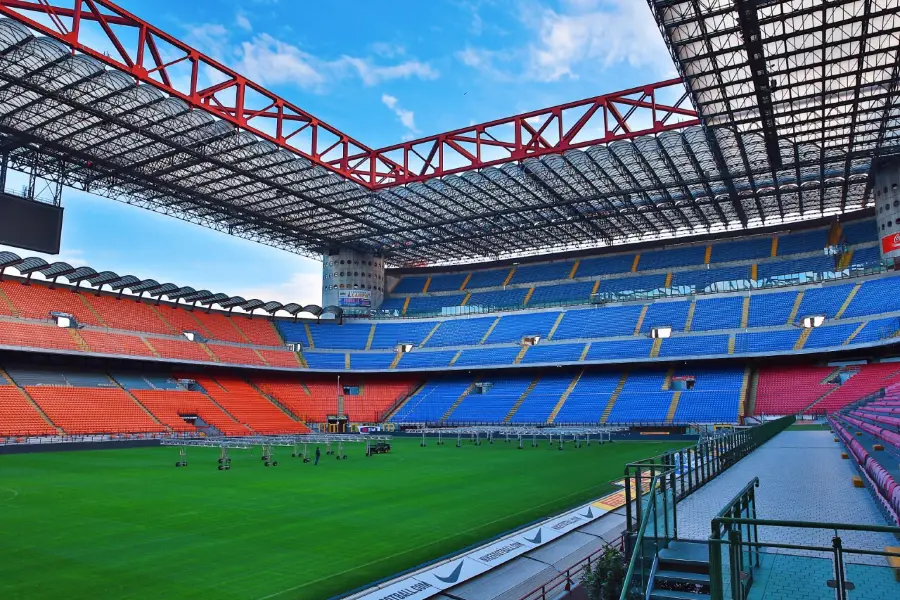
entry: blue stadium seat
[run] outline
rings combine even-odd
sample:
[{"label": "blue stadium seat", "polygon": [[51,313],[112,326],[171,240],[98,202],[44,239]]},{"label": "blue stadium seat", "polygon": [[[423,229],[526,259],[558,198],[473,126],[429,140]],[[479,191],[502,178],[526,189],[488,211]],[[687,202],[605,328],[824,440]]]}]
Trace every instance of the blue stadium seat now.
[{"label": "blue stadium seat", "polygon": [[852,245],[878,241],[878,236],[877,225],[874,219],[864,219],[842,224],[842,236],[847,244]]},{"label": "blue stadium seat", "polygon": [[666,326],[671,326],[674,331],[683,331],[685,326],[690,305],[690,301],[681,300],[677,301],[654,302],[650,304],[642,324],[641,333],[648,333],[653,327]]},{"label": "blue stadium seat", "polygon": [[477,388],[472,390],[449,416],[447,423],[483,422],[490,423],[501,423],[506,416],[531,383],[531,379],[527,377],[497,378],[489,374],[478,378],[483,382],[488,382],[492,384],[489,390],[479,394]]},{"label": "blue stadium seat", "polygon": [[408,305],[406,313],[408,315],[419,313],[439,314],[442,307],[459,306],[465,297],[463,294],[453,294],[451,295],[429,296],[412,296]]},{"label": "blue stadium seat", "polygon": [[706,298],[697,300],[691,326],[691,331],[707,331],[740,327],[742,315],[743,297],[737,296],[732,296],[721,298]]},{"label": "blue stadium seat", "polygon": [[454,378],[447,378],[430,381],[408,400],[393,416],[391,420],[397,423],[437,423],[446,412],[471,384],[472,379]]},{"label": "blue stadium seat", "polygon": [[531,392],[525,399],[511,419],[512,424],[541,424],[546,422],[555,406],[573,379],[573,375],[569,373],[563,375],[555,374],[541,375],[537,384]]},{"label": "blue stadium seat", "polygon": [[605,408],[621,377],[620,373],[584,373],[560,410],[554,421],[555,424],[595,424],[599,422]]},{"label": "blue stadium seat", "polygon": [[662,273],[657,274],[633,276],[627,276],[602,280],[597,293],[612,293],[621,294],[637,292],[644,292],[665,287],[666,274]]},{"label": "blue stadium seat", "polygon": [[900,311],[900,279],[897,274],[864,282],[842,316],[846,318],[891,312]]},{"label": "blue stadium seat", "polygon": [[395,353],[381,352],[367,352],[365,353],[351,353],[350,358],[351,369],[358,370],[368,369],[377,370],[388,370],[395,357]]},{"label": "blue stadium seat", "polygon": [[876,246],[872,246],[872,247],[860,248],[855,249],[850,260],[850,266],[854,268],[875,268],[881,261],[881,250]]},{"label": "blue stadium seat", "polygon": [[632,268],[635,254],[625,254],[603,257],[591,258],[582,260],[576,273],[576,277],[591,277],[630,272]]},{"label": "blue stadium seat", "polygon": [[737,423],[739,416],[740,395],[744,375],[742,370],[732,369],[710,370],[685,368],[678,371],[675,375],[694,375],[695,383],[692,390],[682,392],[673,420],[673,424],[714,424]]},{"label": "blue stadium seat", "polygon": [[566,311],[554,335],[553,340],[578,339],[625,336],[632,335],[636,326],[638,318],[642,309],[642,305],[627,305],[625,306],[606,306],[601,308],[583,309],[571,309]]},{"label": "blue stadium seat", "polygon": [[496,319],[496,317],[452,318],[442,321],[440,326],[431,338],[427,341],[426,347],[456,346],[475,345],[479,344],[487,331]]},{"label": "blue stadium seat", "polygon": [[577,283],[573,283],[539,286],[535,287],[532,295],[528,303],[528,307],[539,307],[542,305],[548,305],[557,304],[565,302],[575,303],[589,300],[594,284],[591,282],[581,282]]},{"label": "blue stadium seat", "polygon": [[520,364],[546,364],[578,362],[583,351],[585,344],[541,344],[532,347],[527,351]]},{"label": "blue stadium seat", "polygon": [[714,284],[720,284],[728,282],[739,282],[743,283],[744,287],[749,287],[750,275],[750,265],[709,269],[701,268],[684,271],[673,272],[672,286],[692,286],[697,289],[702,290]]},{"label": "blue stadium seat", "polygon": [[[435,325],[435,321],[423,321],[412,320],[404,322],[381,322],[377,324],[371,345],[371,349],[394,349],[399,343],[410,343],[418,346]],[[368,329],[362,347],[364,348],[369,334]]]},{"label": "blue stadium seat", "polygon": [[585,360],[588,361],[597,361],[632,358],[640,359],[649,357],[653,342],[653,340],[646,338],[635,338],[628,340],[606,341],[598,341],[592,342]]},{"label": "blue stadium seat", "polygon": [[396,368],[401,369],[434,368],[443,367],[447,367],[458,351],[453,350],[433,351],[419,350],[415,350],[403,354]]},{"label": "blue stadium seat", "polygon": [[788,330],[743,333],[736,334],[735,353],[749,353],[786,351],[791,351],[800,335],[800,330],[795,328]]},{"label": "blue stadium seat", "polygon": [[889,318],[874,319],[866,323],[863,329],[852,340],[851,344],[858,344],[876,342],[888,339],[895,335],[900,329],[900,318],[894,317]]},{"label": "blue stadium seat", "polygon": [[765,279],[805,273],[827,273],[834,272],[835,266],[835,258],[823,255],[797,259],[777,260],[758,264],[758,279]]},{"label": "blue stadium seat", "polygon": [[394,294],[406,294],[421,293],[427,280],[427,276],[403,276],[391,291]]},{"label": "blue stadium seat", "polygon": [[853,282],[848,284],[832,285],[827,285],[820,287],[807,288],[797,314],[797,318],[814,315],[824,315],[828,318],[833,318],[838,311],[850,292],[854,287]]},{"label": "blue stadium seat", "polygon": [[719,355],[728,354],[728,335],[695,335],[668,338],[663,340],[660,349],[659,356],[664,357]]},{"label": "blue stadium seat", "polygon": [[512,365],[521,347],[494,347],[490,348],[486,347],[464,350],[454,364],[455,367],[470,366],[505,366]]},{"label": "blue stadium seat", "polygon": [[310,324],[310,329],[316,349],[364,349],[366,345],[371,326],[367,324],[355,323],[346,323],[342,325],[326,324]]},{"label": "blue stadium seat", "polygon": [[669,248],[642,253],[638,266],[638,271],[643,271],[666,268],[700,265],[704,263],[706,249],[705,246],[700,245],[696,246],[688,246]]},{"label": "blue stadium seat", "polygon": [[546,281],[554,281],[568,278],[575,261],[558,262],[530,265],[518,266],[509,284],[532,283]]},{"label": "blue stadium seat", "polygon": [[496,287],[502,286],[509,273],[509,267],[505,268],[481,271],[474,271],[466,287],[466,290],[473,290],[481,288]]},{"label": "blue stadium seat", "polygon": [[522,307],[528,291],[527,288],[518,288],[516,289],[499,290],[483,292],[476,292],[472,294],[467,304],[468,307],[481,307],[489,309],[493,308],[500,309],[516,309]]},{"label": "blue stadium seat", "polygon": [[725,242],[712,245],[710,260],[711,263],[716,263],[738,261],[751,261],[769,257],[771,254],[772,238],[768,236],[745,240],[729,242]]},{"label": "blue stadium seat", "polygon": [[467,276],[466,273],[456,273],[452,274],[442,274],[433,276],[428,288],[428,292],[435,292],[456,291],[460,289]]},{"label": "blue stadium seat", "polygon": [[653,371],[630,373],[609,416],[607,423],[611,424],[646,423],[664,423],[672,400],[673,392],[661,390],[666,378],[665,372]]},{"label": "blue stadium seat", "polygon": [[301,343],[305,349],[310,347],[309,340],[307,339],[306,330],[303,323],[290,321],[278,320],[274,322],[282,338],[288,343]]},{"label": "blue stadium seat", "polygon": [[824,229],[814,230],[783,235],[778,235],[778,245],[777,252],[778,256],[785,256],[793,254],[798,254],[810,252],[821,252],[827,243],[828,230]]},{"label": "blue stadium seat", "polygon": [[311,369],[345,370],[345,353],[329,353],[310,351],[304,353],[304,358]]},{"label": "blue stadium seat", "polygon": [[519,342],[524,336],[537,335],[546,338],[560,313],[558,311],[546,312],[515,314],[502,316],[499,322],[490,335],[486,343],[491,344]]},{"label": "blue stadium seat", "polygon": [[748,320],[748,327],[782,326],[786,324],[796,300],[797,291],[779,292],[752,294]]},{"label": "blue stadium seat", "polygon": [[386,297],[383,301],[379,308],[380,310],[401,311],[403,310],[405,303],[405,297]]},{"label": "blue stadium seat", "polygon": [[804,349],[834,347],[839,347],[852,333],[858,327],[858,323],[843,323],[845,324],[826,325],[813,329],[804,345]]}]

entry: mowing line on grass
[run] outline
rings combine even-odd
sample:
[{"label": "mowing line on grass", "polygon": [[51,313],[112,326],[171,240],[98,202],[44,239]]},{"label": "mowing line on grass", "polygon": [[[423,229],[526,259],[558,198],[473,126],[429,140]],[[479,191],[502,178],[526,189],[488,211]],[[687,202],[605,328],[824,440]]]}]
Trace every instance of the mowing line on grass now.
[{"label": "mowing line on grass", "polygon": [[437,539],[415,547],[409,548],[391,555],[385,556],[361,565],[311,581],[258,598],[257,600],[269,600],[287,593],[301,589],[317,583],[365,568],[383,561],[395,558],[411,552],[420,550],[427,547],[468,533],[493,524],[550,504],[556,503],[559,499],[563,499],[584,493],[597,486],[592,486],[544,503],[539,504],[524,510],[499,518],[442,538]]},{"label": "mowing line on grass", "polygon": [[5,498],[1,500],[3,504],[7,504],[11,503],[18,497],[19,493],[17,490],[10,488],[0,488],[0,489],[8,492],[12,492],[12,496]]}]

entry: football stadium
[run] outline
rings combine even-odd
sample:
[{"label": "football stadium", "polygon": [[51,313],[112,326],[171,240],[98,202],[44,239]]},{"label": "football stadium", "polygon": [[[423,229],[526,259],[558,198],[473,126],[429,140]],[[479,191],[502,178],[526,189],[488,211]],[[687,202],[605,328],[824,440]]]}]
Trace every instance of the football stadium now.
[{"label": "football stadium", "polygon": [[[0,599],[104,598],[554,600],[564,598],[669,600],[900,599],[900,0],[647,0],[639,13],[656,27],[677,71],[677,77],[379,148],[366,145],[242,74],[109,0],[0,0],[0,243],[17,251],[0,251]],[[322,262],[321,304],[285,303],[142,277],[58,260],[66,189],[97,195]],[[6,184],[14,171],[27,178],[22,190]]]}]

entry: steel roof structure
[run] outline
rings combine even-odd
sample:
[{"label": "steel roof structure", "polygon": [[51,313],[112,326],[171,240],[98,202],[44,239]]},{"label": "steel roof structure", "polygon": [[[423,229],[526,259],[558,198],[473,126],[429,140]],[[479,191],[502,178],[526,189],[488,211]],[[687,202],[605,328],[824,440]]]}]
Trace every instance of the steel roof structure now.
[{"label": "steel roof structure", "polygon": [[107,0],[0,0],[0,63],[0,150],[16,167],[68,185],[301,254],[316,256],[339,246],[384,255],[388,263],[399,266],[461,262],[685,236],[802,220],[855,210],[869,205],[867,185],[872,157],[896,144],[897,38],[900,0],[759,2],[649,0],[684,79],[653,84],[470,127],[382,149],[373,150]]}]

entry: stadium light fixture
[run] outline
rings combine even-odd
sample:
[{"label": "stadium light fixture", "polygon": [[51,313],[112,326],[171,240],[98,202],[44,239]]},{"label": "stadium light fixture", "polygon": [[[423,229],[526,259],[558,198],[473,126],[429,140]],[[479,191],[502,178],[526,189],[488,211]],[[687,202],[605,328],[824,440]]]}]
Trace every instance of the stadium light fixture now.
[{"label": "stadium light fixture", "polygon": [[821,326],[825,321],[826,317],[823,315],[814,315],[801,318],[801,328],[808,329],[815,328]]},{"label": "stadium light fixture", "polygon": [[194,331],[188,330],[182,332],[185,338],[189,341],[199,343],[205,343],[209,339],[205,337]]},{"label": "stadium light fixture", "polygon": [[80,326],[76,318],[72,315],[68,313],[53,311],[49,313],[54,320],[58,327],[76,329],[80,327]]},{"label": "stadium light fixture", "polygon": [[654,339],[663,339],[670,338],[672,333],[672,327],[670,326],[651,327],[650,337]]}]

